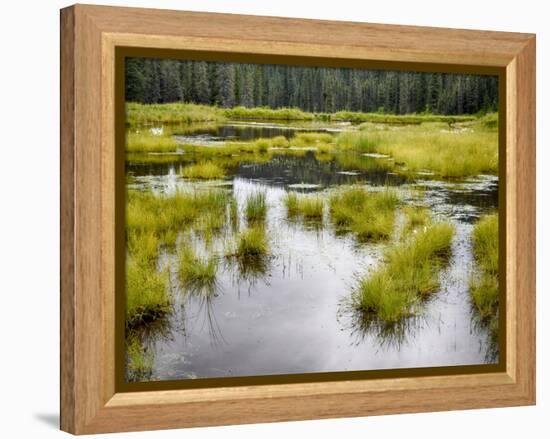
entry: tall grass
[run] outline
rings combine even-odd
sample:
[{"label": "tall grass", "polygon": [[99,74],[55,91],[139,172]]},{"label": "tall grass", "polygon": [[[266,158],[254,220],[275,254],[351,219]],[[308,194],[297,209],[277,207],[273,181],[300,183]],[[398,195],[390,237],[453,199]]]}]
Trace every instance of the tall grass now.
[{"label": "tall grass", "polygon": [[479,314],[482,319],[487,322],[494,336],[498,331],[499,287],[498,246],[498,213],[483,216],[474,227],[473,236],[473,247],[475,259],[479,268],[479,273],[472,278],[470,285],[470,290],[473,303]]},{"label": "tall grass", "polygon": [[449,224],[434,224],[424,231],[417,234],[408,240],[388,249],[385,255],[385,263],[376,271],[366,275],[360,279],[352,296],[352,302],[355,308],[364,314],[366,318],[375,317],[386,323],[395,323],[408,316],[415,314],[421,299],[439,288],[439,266],[449,258],[454,227]]},{"label": "tall grass", "polygon": [[225,175],[225,170],[220,166],[212,161],[202,161],[198,163],[186,166],[182,171],[182,176],[186,178],[195,179],[222,179]]},{"label": "tall grass", "polygon": [[431,122],[443,122],[449,124],[453,124],[459,122],[463,122],[472,121],[477,119],[477,115],[439,115],[427,113],[414,113],[401,115],[381,113],[368,113],[345,111],[340,111],[330,115],[331,120],[337,120],[355,122],[368,122],[382,124],[419,124]]},{"label": "tall grass", "polygon": [[370,153],[375,152],[380,141],[379,136],[375,133],[359,131],[360,132],[347,131],[349,132],[342,132],[337,136],[336,143],[338,150],[353,150],[365,153]]},{"label": "tall grass", "polygon": [[337,145],[340,150],[355,150],[361,152],[376,152],[392,156],[396,162],[401,164],[411,171],[431,170],[443,177],[458,177],[476,175],[483,173],[496,174],[498,170],[498,134],[494,131],[479,129],[474,129],[464,132],[457,132],[446,130],[427,129],[422,127],[408,127],[398,130],[388,130],[347,132],[340,135],[337,140]]},{"label": "tall grass", "polygon": [[229,119],[252,119],[275,120],[311,120],[314,118],[314,114],[303,111],[297,108],[277,108],[263,107],[247,108],[240,106],[224,110],[224,115]]},{"label": "tall grass", "polygon": [[379,192],[368,192],[360,186],[351,186],[332,195],[329,200],[329,211],[331,220],[339,231],[352,231],[358,239],[362,241],[387,239],[392,235],[395,219],[395,212],[398,202],[398,198],[395,191],[387,188]]},{"label": "tall grass", "polygon": [[143,260],[136,256],[128,255],[126,262],[126,322],[127,326],[132,327],[154,320],[161,317],[169,311],[170,305],[170,300],[168,292],[168,273],[164,271],[158,271],[155,265]]},{"label": "tall grass", "polygon": [[426,226],[430,221],[430,213],[429,209],[423,206],[405,206],[403,210],[405,214],[406,218],[405,232],[408,232],[418,230]]},{"label": "tall grass", "polygon": [[150,131],[144,130],[138,131],[127,131],[126,142],[126,151],[134,153],[139,152],[175,152],[178,145],[174,138],[167,134],[157,135],[152,134]]},{"label": "tall grass", "polygon": [[150,231],[156,231],[159,236],[166,236],[162,234],[169,230],[179,231],[182,226],[199,226],[205,215],[214,215],[225,219],[226,206],[229,198],[226,192],[218,190],[179,191],[172,195],[156,195],[149,192],[127,191],[126,222],[127,233]]},{"label": "tall grass", "polygon": [[286,208],[288,218],[294,218],[301,216],[307,220],[315,220],[319,221],[323,219],[324,202],[319,196],[309,196],[299,195],[293,192],[289,192],[284,196],[283,202]]},{"label": "tall grass", "polygon": [[223,111],[216,107],[212,106],[189,103],[142,104],[136,103],[126,103],[126,122],[131,125],[138,125],[152,123],[185,123],[214,121],[219,122],[225,119]]},{"label": "tall grass", "polygon": [[260,222],[262,222],[265,220],[267,211],[266,196],[265,192],[258,191],[251,194],[247,197],[245,207],[245,213],[247,220],[249,224]]},{"label": "tall grass", "polygon": [[213,256],[207,257],[200,257],[195,253],[190,245],[185,244],[180,248],[178,256],[178,276],[184,287],[195,293],[200,293],[210,295],[215,292],[217,267],[218,267],[217,259]]},{"label": "tall grass", "polygon": [[246,259],[266,256],[269,251],[269,243],[266,234],[265,228],[261,226],[253,226],[244,230],[237,235],[236,246],[233,256]]}]

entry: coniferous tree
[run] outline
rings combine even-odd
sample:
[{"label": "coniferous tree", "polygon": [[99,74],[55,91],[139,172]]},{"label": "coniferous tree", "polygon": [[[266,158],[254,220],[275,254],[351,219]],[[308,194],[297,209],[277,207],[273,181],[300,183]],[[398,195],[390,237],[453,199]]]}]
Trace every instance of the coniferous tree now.
[{"label": "coniferous tree", "polygon": [[405,72],[357,69],[223,63],[199,61],[182,61],[139,58],[131,58],[126,61],[126,99],[130,101],[152,103],[181,101],[219,105],[226,108],[238,105],[249,107],[267,105],[274,108],[290,106],[313,112],[333,112],[343,110],[371,112],[378,111],[400,114],[425,111],[444,114],[472,113],[498,110],[498,79],[492,76]]}]

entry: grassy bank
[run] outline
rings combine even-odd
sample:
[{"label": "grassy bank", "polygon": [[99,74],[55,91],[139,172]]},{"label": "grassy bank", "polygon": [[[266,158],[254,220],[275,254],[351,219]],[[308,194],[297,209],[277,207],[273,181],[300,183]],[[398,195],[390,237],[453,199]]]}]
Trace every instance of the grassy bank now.
[{"label": "grassy bank", "polygon": [[443,262],[447,260],[450,254],[451,243],[454,230],[453,226],[448,224],[433,224],[424,231],[413,235],[406,241],[389,248],[386,252],[384,264],[377,270],[364,276],[360,279],[352,296],[353,306],[367,318],[375,317],[383,322],[391,324],[399,321],[404,318],[415,314],[422,298],[436,291],[439,287],[439,269]]},{"label": "grassy bank", "polygon": [[304,111],[298,108],[245,107],[241,106],[230,108],[221,108],[212,106],[180,102],[182,103],[148,104],[126,103],[127,124],[134,125],[152,123],[170,123],[215,122],[230,119],[237,120],[241,119],[250,120],[311,121],[311,120],[349,122],[358,123],[367,122],[381,124],[419,124],[431,122],[437,122],[451,124],[473,121],[480,117],[476,115],[442,115],[427,113],[416,113],[403,115],[382,113],[369,113],[345,111],[340,111],[333,113],[318,113]]},{"label": "grassy bank", "polygon": [[340,150],[353,150],[364,153],[377,153],[389,155],[400,165],[408,171],[415,172],[429,170],[433,171],[443,177],[457,177],[478,175],[483,173],[494,174],[498,173],[498,133],[493,130],[482,128],[480,123],[471,128],[465,128],[463,132],[444,129],[439,126],[409,126],[394,130],[385,130],[373,129],[342,133],[337,140],[337,145]]},{"label": "grassy bank", "polygon": [[499,329],[498,328],[499,291],[498,244],[498,213],[483,216],[476,224],[472,235],[474,255],[476,260],[479,271],[472,279],[470,286],[472,301],[482,320],[486,322],[495,337]]},{"label": "grassy bank", "polygon": [[130,125],[157,124],[212,122],[219,122],[225,119],[222,112],[218,107],[188,103],[145,104],[133,103],[126,103],[126,123]]}]

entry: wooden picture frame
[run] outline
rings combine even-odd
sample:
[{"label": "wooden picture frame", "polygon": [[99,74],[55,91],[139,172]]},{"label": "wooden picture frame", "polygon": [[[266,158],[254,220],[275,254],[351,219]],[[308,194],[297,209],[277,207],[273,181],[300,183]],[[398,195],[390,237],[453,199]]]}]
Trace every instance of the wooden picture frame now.
[{"label": "wooden picture frame", "polygon": [[[82,5],[73,6],[61,10],[61,429],[76,434],[264,422],[523,405],[535,404],[535,35],[527,34],[402,26]],[[505,241],[505,314],[500,321],[504,323],[506,356],[502,369],[488,372],[421,374],[346,380],[333,378],[314,381],[169,390],[121,392],[117,387],[115,375],[116,289],[115,262],[115,215],[117,207],[115,192],[115,135],[116,57],[118,48],[143,48],[172,51],[198,51],[213,58],[264,60],[298,57],[324,66],[345,62],[350,65],[431,71],[490,71],[500,76],[506,112],[501,117],[501,154],[505,179],[502,237]]]}]

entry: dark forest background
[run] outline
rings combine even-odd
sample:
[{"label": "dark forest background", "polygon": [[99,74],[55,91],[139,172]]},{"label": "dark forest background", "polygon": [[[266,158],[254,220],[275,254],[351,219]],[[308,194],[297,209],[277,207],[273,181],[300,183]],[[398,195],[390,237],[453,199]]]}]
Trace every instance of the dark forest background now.
[{"label": "dark forest background", "polygon": [[369,112],[382,112],[398,114],[429,112],[441,114],[459,114],[496,111],[498,107],[498,78],[492,76],[386,71],[342,68],[304,67],[281,65],[242,64],[217,62],[164,60],[141,58],[128,58],[126,62],[126,102],[165,103],[181,101],[230,107],[239,106],[251,107],[268,106],[273,108],[284,107],[295,107],[312,112],[334,112],[342,110]]}]

